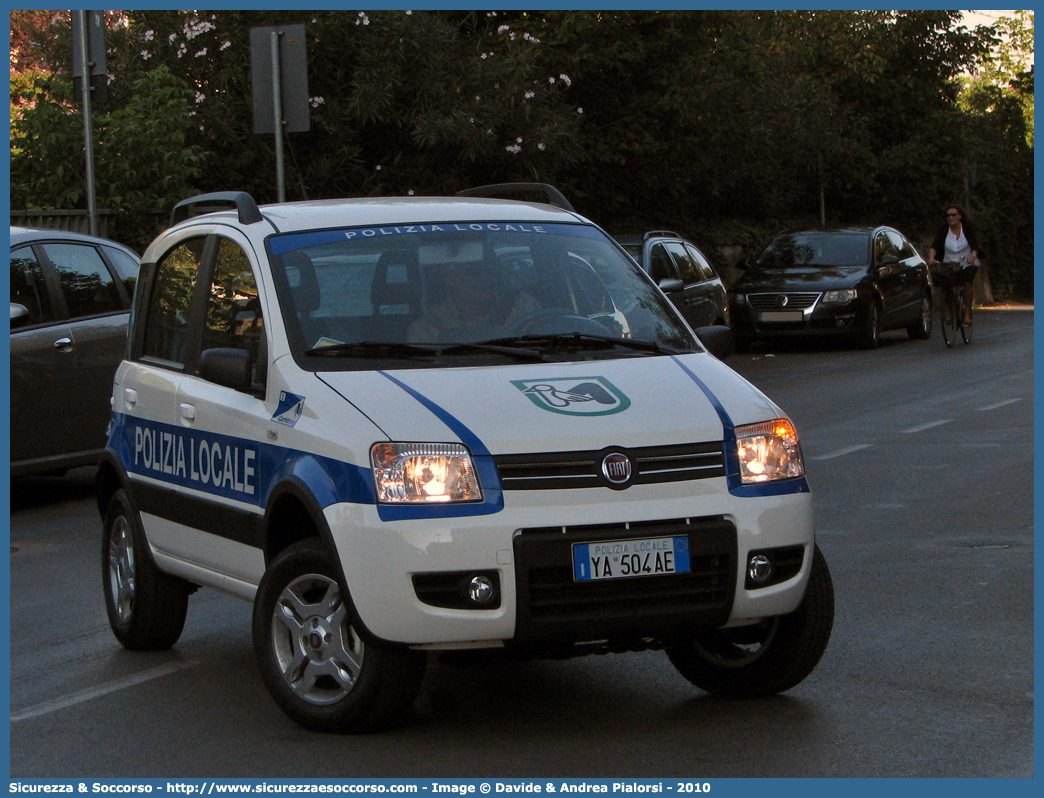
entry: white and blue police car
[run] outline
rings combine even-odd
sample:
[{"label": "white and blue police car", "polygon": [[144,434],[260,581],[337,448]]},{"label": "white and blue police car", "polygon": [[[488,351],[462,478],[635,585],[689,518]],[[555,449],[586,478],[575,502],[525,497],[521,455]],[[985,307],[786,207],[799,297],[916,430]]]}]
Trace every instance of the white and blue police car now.
[{"label": "white and blue police car", "polygon": [[144,254],[125,359],[115,377],[110,438],[98,472],[98,502],[104,521],[102,564],[105,601],[114,636],[129,649],[168,649],[182,635],[190,594],[203,585],[253,602],[253,644],[264,682],[283,711],[306,729],[358,732],[407,715],[430,652],[500,649],[528,657],[662,648],[683,676],[705,691],[738,698],[789,690],[813,671],[828,643],[833,619],[833,589],[827,565],[815,544],[811,500],[794,425],[777,406],[723,363],[728,330],[692,331],[661,292],[612,238],[576,212],[547,204],[475,197],[353,199],[258,206],[247,193],[224,192],[188,199],[174,211],[203,210],[162,233]]}]

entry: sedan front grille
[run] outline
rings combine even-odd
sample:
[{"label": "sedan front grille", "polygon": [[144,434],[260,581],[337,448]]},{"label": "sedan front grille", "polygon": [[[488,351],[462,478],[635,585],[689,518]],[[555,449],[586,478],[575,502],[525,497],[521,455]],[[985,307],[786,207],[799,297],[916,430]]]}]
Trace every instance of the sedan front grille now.
[{"label": "sedan front grille", "polygon": [[820,298],[821,293],[761,293],[757,294],[748,294],[748,302],[752,308],[759,311],[788,310],[804,310],[814,306]]}]

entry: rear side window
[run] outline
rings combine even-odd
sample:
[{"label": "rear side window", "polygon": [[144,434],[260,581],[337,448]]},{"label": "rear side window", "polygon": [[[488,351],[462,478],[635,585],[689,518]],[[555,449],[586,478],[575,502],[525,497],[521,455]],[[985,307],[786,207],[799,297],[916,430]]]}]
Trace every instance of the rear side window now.
[{"label": "rear side window", "polygon": [[105,253],[117,272],[126,289],[128,297],[133,295],[139,267],[138,261],[122,250],[106,246]]},{"label": "rear side window", "polygon": [[76,244],[47,243],[43,247],[56,275],[67,306],[69,317],[73,319],[103,314],[124,309],[115,281],[99,252],[93,247]]},{"label": "rear side window", "polygon": [[200,265],[205,237],[187,241],[166,254],[156,266],[154,283],[147,307],[142,355],[179,364],[184,363],[190,305]]},{"label": "rear side window", "polygon": [[44,323],[53,320],[54,316],[50,299],[41,268],[31,247],[24,247],[11,252],[11,273],[10,302],[24,306],[29,312],[29,318],[21,322],[22,326]]},{"label": "rear side window", "polygon": [[899,233],[890,231],[887,234],[891,240],[901,261],[905,261],[917,257],[916,251],[910,243]]},{"label": "rear side window", "polygon": [[707,260],[700,251],[690,245],[686,244],[686,249],[701,271],[705,280],[712,280],[717,278],[717,275]]}]

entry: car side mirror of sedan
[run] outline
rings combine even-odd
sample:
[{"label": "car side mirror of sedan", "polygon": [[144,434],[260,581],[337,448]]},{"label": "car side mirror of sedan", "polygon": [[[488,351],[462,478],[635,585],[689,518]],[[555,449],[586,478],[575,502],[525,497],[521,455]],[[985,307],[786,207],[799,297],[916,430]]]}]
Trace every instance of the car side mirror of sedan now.
[{"label": "car side mirror of sedan", "polygon": [[251,377],[252,367],[250,353],[244,349],[232,348],[215,348],[203,351],[200,358],[200,376],[207,381],[230,388],[238,390],[249,389],[251,385]]},{"label": "car side mirror of sedan", "polygon": [[723,361],[736,350],[732,330],[728,327],[720,325],[697,328],[695,332],[701,343],[708,352],[718,359]]},{"label": "car side mirror of sedan", "polygon": [[13,329],[27,324],[30,319],[30,311],[26,306],[12,302],[10,304],[10,327]]},{"label": "car side mirror of sedan", "polygon": [[674,278],[666,278],[659,281],[658,286],[660,290],[667,294],[680,291],[684,289],[684,283],[682,280]]}]

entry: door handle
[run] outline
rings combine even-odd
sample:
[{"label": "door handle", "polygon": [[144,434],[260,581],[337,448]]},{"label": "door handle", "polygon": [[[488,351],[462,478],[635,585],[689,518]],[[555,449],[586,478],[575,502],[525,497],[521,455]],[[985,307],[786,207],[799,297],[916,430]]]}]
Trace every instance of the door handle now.
[{"label": "door handle", "polygon": [[73,351],[74,347],[72,339],[68,337],[63,337],[54,341],[54,348],[64,353],[70,353]]},{"label": "door handle", "polygon": [[179,404],[179,415],[185,422],[193,422],[196,417],[196,410],[194,405],[186,403]]}]

